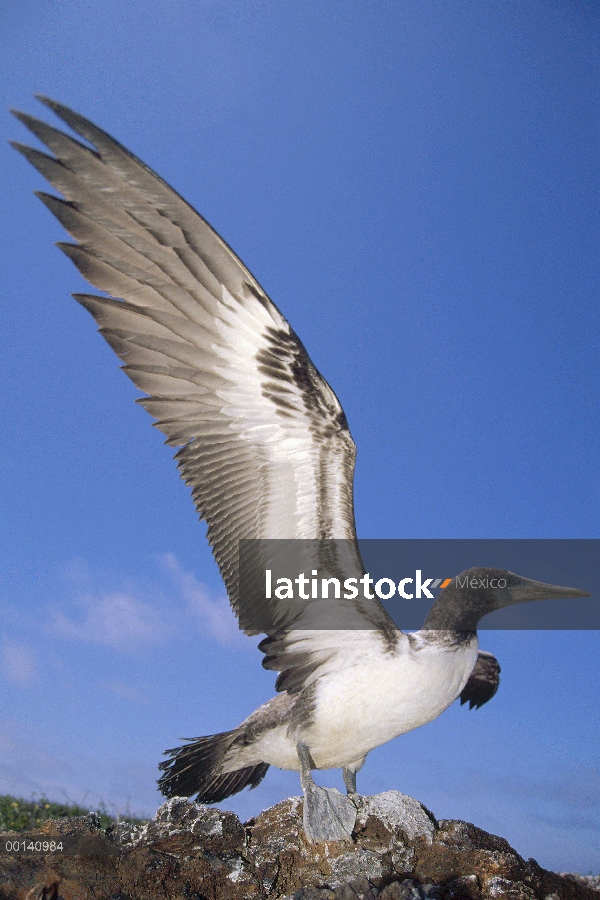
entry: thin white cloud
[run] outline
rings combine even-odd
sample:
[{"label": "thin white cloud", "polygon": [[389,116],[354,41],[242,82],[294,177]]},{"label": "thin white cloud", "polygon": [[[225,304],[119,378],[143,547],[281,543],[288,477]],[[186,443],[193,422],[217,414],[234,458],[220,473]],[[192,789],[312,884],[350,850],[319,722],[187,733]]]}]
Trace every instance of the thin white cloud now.
[{"label": "thin white cloud", "polygon": [[69,600],[62,600],[49,607],[44,630],[53,637],[105,646],[120,652],[126,653],[163,645],[170,639],[191,628],[205,639],[213,640],[231,649],[253,648],[253,644],[239,629],[237,620],[224,593],[216,596],[190,571],[183,568],[174,553],[165,553],[159,557],[163,570],[168,572],[170,585],[128,583],[115,589],[97,588],[97,579],[83,560],[76,560],[64,568],[64,578],[73,585],[73,597]]},{"label": "thin white cloud", "polygon": [[192,615],[196,620],[205,634],[226,646],[250,647],[251,644],[239,628],[237,619],[226,596],[211,598],[208,588],[196,578],[193,572],[187,571],[182,568],[174,554],[165,552],[160,558],[171,575],[187,605],[188,614]]},{"label": "thin white cloud", "polygon": [[34,651],[22,644],[6,640],[0,651],[0,666],[2,673],[7,680],[21,687],[26,687],[36,680],[37,676],[36,656]]},{"label": "thin white cloud", "polygon": [[71,601],[69,610],[55,609],[51,610],[47,631],[56,636],[108,646],[119,651],[129,651],[162,644],[174,629],[165,610],[140,598],[131,589],[96,593],[87,592]]}]

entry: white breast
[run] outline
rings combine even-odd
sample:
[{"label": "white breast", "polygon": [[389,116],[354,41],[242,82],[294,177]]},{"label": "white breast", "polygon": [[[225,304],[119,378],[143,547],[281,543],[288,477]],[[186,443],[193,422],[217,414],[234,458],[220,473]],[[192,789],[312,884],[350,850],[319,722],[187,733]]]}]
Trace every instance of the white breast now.
[{"label": "white breast", "polygon": [[[264,760],[278,767],[299,769],[294,743],[300,738],[309,746],[313,760],[318,768],[342,767],[362,758],[372,749],[402,734],[433,720],[459,696],[475,664],[478,648],[476,637],[462,646],[454,647],[420,641],[417,635],[412,642],[404,634],[394,652],[382,652],[381,638],[376,631],[372,633],[370,652],[365,653],[365,632],[357,642],[360,652],[352,664],[328,673],[317,681],[313,724],[290,737],[283,728],[269,734],[268,745],[262,748]],[[352,642],[352,633],[348,632],[348,641]]]}]

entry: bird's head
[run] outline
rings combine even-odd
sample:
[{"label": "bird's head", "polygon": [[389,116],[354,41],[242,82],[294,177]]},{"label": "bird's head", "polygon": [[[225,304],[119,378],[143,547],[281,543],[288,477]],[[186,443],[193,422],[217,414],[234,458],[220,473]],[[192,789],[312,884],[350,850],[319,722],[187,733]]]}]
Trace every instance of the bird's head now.
[{"label": "bird's head", "polygon": [[424,624],[425,629],[445,629],[467,631],[476,630],[479,621],[486,615],[496,610],[509,606],[531,601],[588,597],[591,594],[579,589],[552,585],[526,578],[503,569],[475,567],[465,571],[451,580],[450,584],[440,592]]}]

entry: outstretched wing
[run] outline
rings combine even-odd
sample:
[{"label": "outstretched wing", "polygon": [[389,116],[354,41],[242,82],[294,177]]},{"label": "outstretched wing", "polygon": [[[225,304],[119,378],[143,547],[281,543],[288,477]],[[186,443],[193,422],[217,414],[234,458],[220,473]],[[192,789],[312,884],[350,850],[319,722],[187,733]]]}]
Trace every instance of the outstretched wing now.
[{"label": "outstretched wing", "polygon": [[[78,243],[58,244],[90,283],[111,296],[74,295],[96,320],[104,337],[123,361],[126,374],[148,396],[140,400],[172,446],[180,447],[176,455],[182,477],[190,487],[198,513],[208,524],[208,537],[234,609],[239,613],[238,552],[240,539],[345,539],[351,543],[354,571],[364,572],[356,542],[352,496],[355,449],[341,405],[332,390],[313,365],[299,339],[247,269],[207,222],[158,176],[104,132],[66,107],[45,98],[38,98],[95,148],[91,148],[29,115],[14,113],[54,153],[54,157],[20,144],[13,144],[66,199],[37,194]],[[376,599],[353,610],[355,620],[368,628],[389,619]],[[274,599],[282,607],[268,612],[282,631],[291,625],[285,605]],[[330,654],[321,641],[320,649],[307,647],[312,664]],[[270,655],[269,667],[290,669],[289,651],[287,661]],[[280,656],[286,656],[286,643],[279,640]]]},{"label": "outstretched wing", "polygon": [[499,676],[501,669],[497,659],[493,654],[480,650],[473,670],[460,696],[461,705],[468,702],[470,708],[478,708],[490,700],[497,692],[500,680]]}]

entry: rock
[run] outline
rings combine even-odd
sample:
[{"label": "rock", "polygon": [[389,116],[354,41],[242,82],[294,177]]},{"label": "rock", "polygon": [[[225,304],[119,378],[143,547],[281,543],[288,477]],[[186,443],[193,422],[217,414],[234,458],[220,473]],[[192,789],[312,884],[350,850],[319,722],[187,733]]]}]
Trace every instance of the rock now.
[{"label": "rock", "polygon": [[[290,798],[242,825],[234,814],[181,798],[173,798],[160,807],[153,820],[140,827],[121,822],[103,832],[94,816],[49,821],[28,836],[36,840],[62,839],[65,853],[0,855],[0,900],[367,900],[496,900],[598,900],[597,876],[560,875],[543,870],[534,860],[525,861],[506,841],[462,821],[438,821],[418,801],[392,790],[373,797],[355,797],[357,820],[351,841],[309,844],[302,829],[302,798]],[[15,834],[9,837],[21,841],[24,836]]]}]

